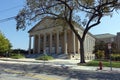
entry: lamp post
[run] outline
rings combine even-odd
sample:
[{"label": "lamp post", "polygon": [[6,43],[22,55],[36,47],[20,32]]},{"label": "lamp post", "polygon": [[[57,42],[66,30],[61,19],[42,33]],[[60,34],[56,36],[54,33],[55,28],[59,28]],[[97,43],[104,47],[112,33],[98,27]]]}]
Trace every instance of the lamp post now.
[{"label": "lamp post", "polygon": [[112,49],[111,44],[112,43],[108,43],[108,47],[110,59],[110,69],[112,72],[112,66],[111,55],[111,47]]},{"label": "lamp post", "polygon": [[108,47],[110,58],[110,69],[112,72],[112,65],[111,54],[112,46],[111,46],[113,41],[115,40],[112,38],[111,37],[111,41],[112,42],[108,43]]}]

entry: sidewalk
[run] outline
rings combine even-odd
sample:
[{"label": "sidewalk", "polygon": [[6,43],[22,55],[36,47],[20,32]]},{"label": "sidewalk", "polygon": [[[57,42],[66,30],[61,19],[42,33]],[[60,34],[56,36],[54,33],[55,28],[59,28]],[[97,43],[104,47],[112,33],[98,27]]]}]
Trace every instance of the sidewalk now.
[{"label": "sidewalk", "polygon": [[80,61],[78,60],[61,59],[58,59],[47,61],[38,60],[25,58],[26,59],[18,59],[4,58],[0,58],[0,63],[11,63],[22,64],[20,63],[25,64],[43,64],[41,65],[45,64],[43,65],[49,65],[55,67],[68,67],[69,69],[76,70],[81,70],[96,71],[101,71],[99,72],[103,71],[101,72],[116,72],[120,73],[120,68],[112,68],[112,71],[110,69],[110,67],[103,67],[103,70],[97,70],[98,68],[99,67],[87,66],[77,66],[77,63]]}]

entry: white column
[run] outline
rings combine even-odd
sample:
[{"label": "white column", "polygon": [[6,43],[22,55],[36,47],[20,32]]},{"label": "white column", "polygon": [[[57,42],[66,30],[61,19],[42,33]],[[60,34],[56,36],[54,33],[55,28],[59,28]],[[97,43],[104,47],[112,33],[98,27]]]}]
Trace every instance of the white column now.
[{"label": "white column", "polygon": [[52,53],[52,31],[50,34],[50,53]]},{"label": "white column", "polygon": [[56,53],[59,53],[59,31],[57,31],[57,40],[56,49]]},{"label": "white column", "polygon": [[88,46],[88,40],[87,42],[88,37],[86,35],[84,43],[84,55],[86,60],[87,58],[87,54],[88,50],[87,52]]},{"label": "white column", "polygon": [[33,45],[33,53],[35,53],[35,40],[36,42],[35,38],[36,39],[34,34],[34,38],[33,42],[34,40]]},{"label": "white column", "polygon": [[88,43],[87,48],[88,46],[88,51],[87,54],[90,50],[90,38],[88,36]]},{"label": "white column", "polygon": [[44,32],[44,44],[43,49],[46,50],[46,34]]},{"label": "white column", "polygon": [[29,54],[31,54],[31,36],[29,36]]},{"label": "white column", "polygon": [[78,55],[80,52],[80,43],[78,39],[77,38],[78,44]]},{"label": "white column", "polygon": [[40,35],[39,33],[38,38],[38,52],[39,54],[41,49],[40,48],[40,41],[41,43],[40,39],[41,41]]},{"label": "white column", "polygon": [[73,51],[74,55],[76,52],[75,40],[75,36],[74,32],[72,32],[73,36]]},{"label": "white column", "polygon": [[89,51],[89,41],[88,36],[86,36],[85,43],[86,52],[88,53]]},{"label": "white column", "polygon": [[65,29],[64,34],[64,53],[67,54],[67,33]]}]

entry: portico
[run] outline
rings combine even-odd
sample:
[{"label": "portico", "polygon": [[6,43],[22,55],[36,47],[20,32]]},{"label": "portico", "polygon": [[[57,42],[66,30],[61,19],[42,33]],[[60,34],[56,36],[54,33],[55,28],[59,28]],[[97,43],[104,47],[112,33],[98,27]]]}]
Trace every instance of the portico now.
[{"label": "portico", "polygon": [[[68,54],[68,40],[67,41],[68,34],[70,34],[67,30],[61,31],[63,30],[59,31],[61,30],[55,31],[54,32],[52,31],[47,30],[49,31],[47,32],[42,31],[45,33],[38,33],[37,35],[37,33],[33,35],[30,35],[29,38],[29,53],[31,53],[31,42],[32,44],[31,40],[32,42],[31,38],[33,37],[34,41],[33,39],[33,53],[43,53],[45,49],[47,51],[45,52],[52,54],[53,53],[57,53],[55,54],[60,53]],[[76,50],[75,42],[75,36],[73,32],[72,35],[73,38],[71,39],[73,39],[71,44],[74,45],[70,47],[74,50],[72,51],[69,50],[71,53],[76,53],[76,52],[75,48]]]},{"label": "portico", "polygon": [[[62,26],[60,23],[58,26],[58,20],[56,20],[49,18],[45,18],[36,25],[29,31],[29,54],[31,54],[32,42],[33,44],[33,54],[39,53],[43,53],[46,52],[48,54],[60,54],[75,55],[73,56],[71,56],[75,58],[78,57],[79,57],[80,44],[77,38],[70,28],[67,26]],[[90,33],[86,35],[85,42],[84,41],[85,47],[85,52],[86,58],[89,57],[94,57],[93,53],[92,55],[93,48],[95,44],[95,39]],[[77,24],[75,29],[79,32],[78,33],[81,35],[83,31],[82,30],[79,25],[78,26]],[[74,56],[76,55],[76,57]]]}]

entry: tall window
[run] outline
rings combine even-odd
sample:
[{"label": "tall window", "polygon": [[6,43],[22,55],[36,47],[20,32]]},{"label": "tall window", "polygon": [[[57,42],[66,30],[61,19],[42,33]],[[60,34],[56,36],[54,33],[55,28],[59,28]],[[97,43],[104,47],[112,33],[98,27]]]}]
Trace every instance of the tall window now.
[{"label": "tall window", "polygon": [[55,37],[56,36],[52,35],[52,39],[54,42],[55,38]]},{"label": "tall window", "polygon": [[47,34],[46,39],[46,41],[49,41],[49,36]]}]

